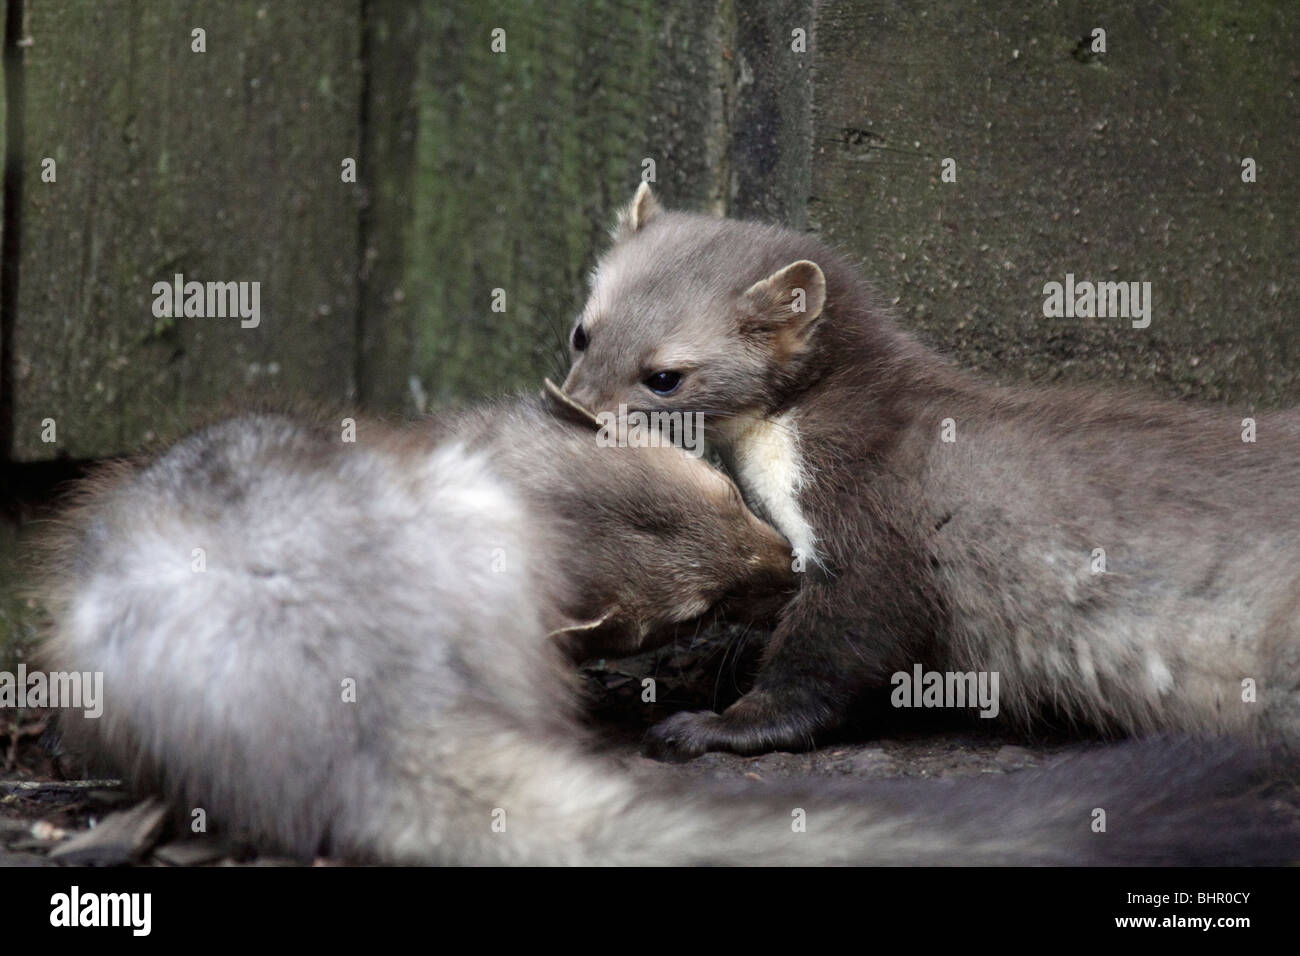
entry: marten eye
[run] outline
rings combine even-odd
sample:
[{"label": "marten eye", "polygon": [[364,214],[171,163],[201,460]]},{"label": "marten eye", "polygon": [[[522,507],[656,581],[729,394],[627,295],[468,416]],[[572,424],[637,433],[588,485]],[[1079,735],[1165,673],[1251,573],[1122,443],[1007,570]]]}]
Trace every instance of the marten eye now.
[{"label": "marten eye", "polygon": [[643,383],[651,390],[662,395],[669,395],[678,388],[682,379],[682,374],[675,371],[661,371],[648,376]]},{"label": "marten eye", "polygon": [[588,338],[583,326],[580,324],[575,327],[572,338],[573,346],[575,350],[580,352],[586,350],[588,343]]}]

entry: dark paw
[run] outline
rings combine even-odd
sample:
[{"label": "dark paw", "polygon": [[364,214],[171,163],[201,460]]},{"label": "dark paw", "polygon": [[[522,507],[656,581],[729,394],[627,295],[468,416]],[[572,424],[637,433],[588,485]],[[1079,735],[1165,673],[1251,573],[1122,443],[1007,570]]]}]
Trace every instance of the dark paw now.
[{"label": "dark paw", "polygon": [[647,732],[644,744],[645,755],[654,759],[670,762],[683,762],[699,756],[711,749],[714,734],[721,720],[721,716],[711,711],[677,713],[654,726]]}]

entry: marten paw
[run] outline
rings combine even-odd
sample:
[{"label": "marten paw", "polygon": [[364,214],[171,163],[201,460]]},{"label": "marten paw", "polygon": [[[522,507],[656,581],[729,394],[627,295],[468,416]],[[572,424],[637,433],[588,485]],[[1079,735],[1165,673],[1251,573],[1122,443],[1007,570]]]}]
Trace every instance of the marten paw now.
[{"label": "marten paw", "polygon": [[698,712],[680,712],[655,725],[647,732],[644,743],[644,753],[653,759],[669,762],[683,762],[699,756],[713,749],[724,749],[715,742],[722,717],[714,712],[702,711]]},{"label": "marten paw", "polygon": [[728,751],[742,755],[754,755],[776,750],[806,750],[815,746],[814,733],[835,725],[831,709],[822,702],[775,696],[770,692],[754,690],[737,701],[722,714],[704,711],[678,713],[651,728],[646,735],[645,753],[652,758],[667,761],[686,761],[710,751]]}]

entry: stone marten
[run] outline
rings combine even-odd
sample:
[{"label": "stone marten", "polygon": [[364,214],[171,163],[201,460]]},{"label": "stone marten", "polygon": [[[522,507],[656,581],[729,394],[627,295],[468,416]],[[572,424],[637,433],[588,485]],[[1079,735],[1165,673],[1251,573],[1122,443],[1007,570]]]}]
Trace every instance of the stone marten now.
[{"label": "stone marten", "polygon": [[564,388],[592,409],[705,413],[709,434],[753,507],[776,526],[807,561],[802,587],[780,613],[752,689],[723,713],[680,713],[650,731],[651,749],[660,756],[687,758],[715,748],[745,753],[813,746],[819,734],[841,725],[855,700],[919,665],[937,672],[988,672],[1000,675],[1001,713],[1026,724],[1046,713],[1122,735],[1168,731],[1263,735],[1295,745],[1300,734],[1300,417],[1293,411],[1255,416],[1084,388],[997,387],[958,368],[905,333],[873,299],[854,266],[814,237],[771,226],[662,210],[644,183],[621,216],[614,243],[593,274],[590,297],[571,334],[572,366]]}]

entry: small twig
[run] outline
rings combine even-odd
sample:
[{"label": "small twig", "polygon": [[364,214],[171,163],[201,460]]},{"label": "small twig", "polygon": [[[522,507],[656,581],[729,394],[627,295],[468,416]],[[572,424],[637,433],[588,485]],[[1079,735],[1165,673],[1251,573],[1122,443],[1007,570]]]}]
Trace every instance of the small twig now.
[{"label": "small twig", "polygon": [[10,792],[23,791],[58,790],[82,790],[115,789],[123,787],[123,781],[118,779],[88,779],[82,780],[48,781],[0,781],[0,790],[5,790]]},{"label": "small twig", "polygon": [[9,741],[4,768],[7,773],[17,767],[17,753],[19,741],[25,737],[39,737],[46,732],[48,718],[43,718],[27,724],[14,724],[6,729],[0,729],[0,737],[6,737]]}]

